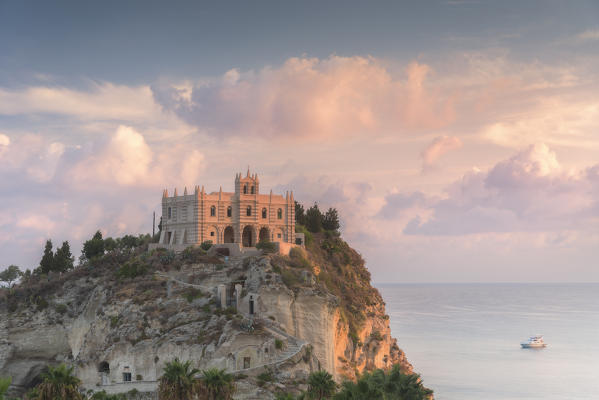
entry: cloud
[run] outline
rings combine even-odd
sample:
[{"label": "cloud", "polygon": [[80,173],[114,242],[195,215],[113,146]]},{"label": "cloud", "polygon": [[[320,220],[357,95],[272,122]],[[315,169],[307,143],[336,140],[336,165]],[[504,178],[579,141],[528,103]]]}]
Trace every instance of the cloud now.
[{"label": "cloud", "polygon": [[452,98],[427,87],[427,77],[432,72],[429,66],[415,62],[399,73],[395,73],[382,62],[376,58],[331,56],[325,59],[309,58],[291,58],[279,67],[266,67],[259,71],[241,72],[235,69],[228,71],[219,79],[207,80],[194,84],[172,85],[157,85],[152,88],[156,99],[165,109],[175,113],[186,121],[216,136],[260,136],[268,138],[307,138],[343,137],[361,134],[394,133],[407,130],[416,131],[434,129],[445,126],[454,119]]},{"label": "cloud", "polygon": [[143,135],[130,127],[120,125],[105,143],[97,143],[89,154],[75,164],[67,174],[77,185],[86,185],[91,182],[137,187],[141,186],[154,187],[175,183],[192,185],[196,182],[203,168],[204,155],[197,150],[188,148],[182,143],[162,143],[160,151],[156,152],[148,144]]},{"label": "cloud", "polygon": [[555,153],[545,144],[540,143],[528,147],[509,158],[499,162],[486,171],[474,170],[448,186],[443,197],[426,196],[421,193],[394,193],[387,195],[378,216],[390,219],[401,217],[405,221],[405,211],[411,211],[412,217],[404,227],[403,233],[409,235],[465,235],[485,233],[581,231],[596,229],[599,218],[598,202],[594,196],[599,188],[595,179],[597,166],[581,170],[569,170],[560,165]]},{"label": "cloud", "polygon": [[451,151],[462,147],[462,142],[459,138],[455,137],[445,136],[436,137],[422,152],[421,154],[423,165],[423,171],[432,168],[440,157],[445,154]]},{"label": "cloud", "polygon": [[582,41],[595,41],[599,40],[599,29],[589,29],[583,32],[582,32],[577,35],[577,38]]},{"label": "cloud", "polygon": [[4,88],[0,88],[0,115],[43,114],[56,114],[72,116],[87,120],[109,119],[126,120],[134,120],[143,118],[154,119],[156,115],[160,113],[160,107],[154,102],[150,86],[142,86],[134,87],[103,82],[105,83],[93,84],[86,90],[78,90],[62,87],[40,86],[29,87],[21,90],[11,90]]}]

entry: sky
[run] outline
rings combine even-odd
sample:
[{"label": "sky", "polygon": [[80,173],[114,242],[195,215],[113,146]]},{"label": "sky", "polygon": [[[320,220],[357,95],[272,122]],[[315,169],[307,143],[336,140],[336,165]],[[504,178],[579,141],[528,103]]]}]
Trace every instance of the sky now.
[{"label": "sky", "polygon": [[152,211],[159,212],[162,190],[204,185],[206,189],[232,191],[235,172],[258,172],[262,191],[294,191],[297,201],[340,210],[343,237],[364,256],[374,282],[599,282],[599,3],[592,1],[496,1],[456,0],[410,2],[388,1],[229,2],[77,1],[43,2],[0,0],[0,270],[13,263],[23,268],[37,267],[47,238],[59,245],[67,239],[78,257],[82,243],[98,229],[108,236],[152,232]]}]

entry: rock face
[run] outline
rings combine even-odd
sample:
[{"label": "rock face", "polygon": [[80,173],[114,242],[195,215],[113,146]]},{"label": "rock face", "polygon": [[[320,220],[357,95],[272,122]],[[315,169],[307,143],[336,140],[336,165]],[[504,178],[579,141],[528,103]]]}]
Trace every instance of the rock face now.
[{"label": "rock face", "polygon": [[[342,247],[341,253],[327,251],[327,241],[341,239],[318,237],[307,252],[296,248],[289,257],[276,255],[226,259],[205,256],[199,249],[186,251],[176,256],[163,250],[123,253],[115,252],[65,275],[42,279],[34,278],[0,297],[0,376],[11,376],[13,380],[12,393],[18,395],[39,382],[41,373],[46,366],[64,362],[72,364],[85,389],[115,393],[136,389],[152,397],[165,364],[173,359],[190,360],[200,369],[218,367],[243,376],[238,382],[237,399],[270,399],[278,390],[297,391],[304,389],[308,374],[323,367],[339,381],[355,378],[356,373],[399,363],[404,371],[411,373],[412,368],[390,334],[389,323],[380,294],[369,285],[369,276],[358,254],[347,247]],[[258,382],[256,377],[263,372],[273,373],[278,383]]]}]

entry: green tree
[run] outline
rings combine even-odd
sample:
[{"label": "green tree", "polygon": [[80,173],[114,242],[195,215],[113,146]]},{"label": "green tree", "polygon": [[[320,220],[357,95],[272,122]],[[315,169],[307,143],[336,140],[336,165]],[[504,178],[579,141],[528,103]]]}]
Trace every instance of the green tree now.
[{"label": "green tree", "polygon": [[199,391],[199,383],[195,376],[200,370],[191,367],[191,361],[182,362],[177,357],[173,361],[166,364],[163,375],[159,381],[159,386],[158,390],[159,400],[189,400],[195,398]]},{"label": "green tree", "polygon": [[334,397],[335,400],[350,400],[361,399],[384,400],[388,399],[409,400],[426,400],[432,395],[433,391],[423,386],[418,374],[402,374],[399,365],[394,365],[388,373],[380,369],[374,371],[370,373],[366,373],[360,377],[356,383],[348,381],[343,383],[341,389]]},{"label": "green tree", "polygon": [[35,388],[37,393],[34,394],[35,397],[29,397],[33,400],[61,400],[65,399],[74,400],[84,400],[84,398],[79,392],[78,388],[80,384],[80,380],[73,375],[73,367],[67,367],[64,363],[56,367],[49,367],[47,372],[42,375],[43,381]]},{"label": "green tree", "polygon": [[319,232],[322,230],[322,226],[323,216],[321,212],[318,207],[317,203],[313,203],[315,204],[307,210],[305,220],[306,224],[306,228],[311,232]]},{"label": "green tree", "polygon": [[73,269],[73,265],[74,259],[71,253],[70,248],[68,241],[65,241],[60,248],[57,249],[54,258],[54,263],[53,270],[57,272],[65,272]]},{"label": "green tree", "polygon": [[203,375],[201,379],[201,389],[202,399],[211,400],[231,400],[236,388],[231,374],[226,373],[224,369],[214,368],[202,371]]},{"label": "green tree", "polygon": [[0,281],[5,282],[7,283],[9,288],[11,288],[13,284],[18,278],[22,276],[22,272],[20,271],[19,267],[14,265],[10,265],[8,268],[1,272],[0,273]]},{"label": "green tree", "polygon": [[104,249],[108,252],[116,249],[117,247],[117,241],[111,237],[107,237],[109,238],[104,239]]},{"label": "green tree", "polygon": [[303,205],[295,201],[295,220],[297,224],[305,225],[305,216],[304,209]]},{"label": "green tree", "polygon": [[309,388],[308,386],[307,395],[309,399],[314,399],[319,400],[326,399],[330,399],[332,395],[336,393],[336,384],[333,379],[332,375],[326,371],[322,370],[313,373],[309,375],[308,382]]},{"label": "green tree", "polygon": [[338,213],[336,209],[334,208],[329,208],[325,214],[323,218],[322,225],[323,229],[331,231],[338,231],[340,227],[340,225]]},{"label": "green tree", "polygon": [[1,378],[0,376],[0,400],[5,400],[5,396],[12,381],[10,377],[8,378]]},{"label": "green tree", "polygon": [[93,259],[93,258],[104,254],[104,241],[102,237],[102,233],[98,230],[94,235],[93,238],[85,242],[83,248],[82,252],[86,259],[89,260]]},{"label": "green tree", "polygon": [[45,245],[43,256],[40,262],[39,271],[44,274],[48,274],[49,272],[54,270],[54,259],[53,246],[52,242],[49,238]]},{"label": "green tree", "polygon": [[140,245],[140,239],[134,236],[130,235],[125,235],[120,239],[119,244],[121,248],[126,249],[132,249]]}]

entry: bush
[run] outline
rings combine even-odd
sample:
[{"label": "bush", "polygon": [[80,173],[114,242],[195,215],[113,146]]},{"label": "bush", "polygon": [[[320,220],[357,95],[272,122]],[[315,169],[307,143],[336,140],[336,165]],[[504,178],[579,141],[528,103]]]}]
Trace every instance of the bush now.
[{"label": "bush", "polygon": [[378,341],[382,341],[383,339],[382,335],[381,334],[378,330],[375,330],[371,332],[370,338],[373,340]]},{"label": "bush", "polygon": [[283,341],[279,339],[275,339],[275,348],[279,350],[283,348]]},{"label": "bush", "polygon": [[182,259],[188,262],[193,263],[198,262],[200,258],[201,257],[205,255],[206,255],[206,251],[199,247],[195,246],[188,246],[181,254]]},{"label": "bush", "polygon": [[191,303],[196,299],[200,298],[204,296],[204,293],[199,289],[194,288],[190,288],[185,292],[184,296],[186,300],[190,303]]},{"label": "bush", "polygon": [[126,263],[117,271],[116,275],[119,279],[123,279],[127,278],[132,279],[139,276],[144,275],[147,271],[147,267],[138,260],[133,260]]},{"label": "bush", "polygon": [[266,240],[261,240],[256,246],[256,248],[261,250],[265,253],[274,253],[276,250],[276,244],[273,242]]},{"label": "bush", "polygon": [[67,310],[67,306],[64,304],[59,304],[55,305],[55,310],[60,314],[64,314]]},{"label": "bush", "polygon": [[212,246],[212,241],[210,240],[206,240],[208,241],[205,241],[200,244],[200,248],[204,250],[204,251],[208,251]]},{"label": "bush", "polygon": [[265,383],[274,381],[275,378],[273,373],[272,370],[268,369],[268,370],[262,373],[257,376],[257,384],[262,387]]},{"label": "bush", "polygon": [[304,226],[302,225],[296,224],[296,233],[303,233],[305,238],[305,245],[308,246],[312,244],[313,242],[313,236],[311,232]]},{"label": "bush", "polygon": [[138,381],[142,381],[143,379],[142,375],[138,374],[136,376],[136,380]]}]

